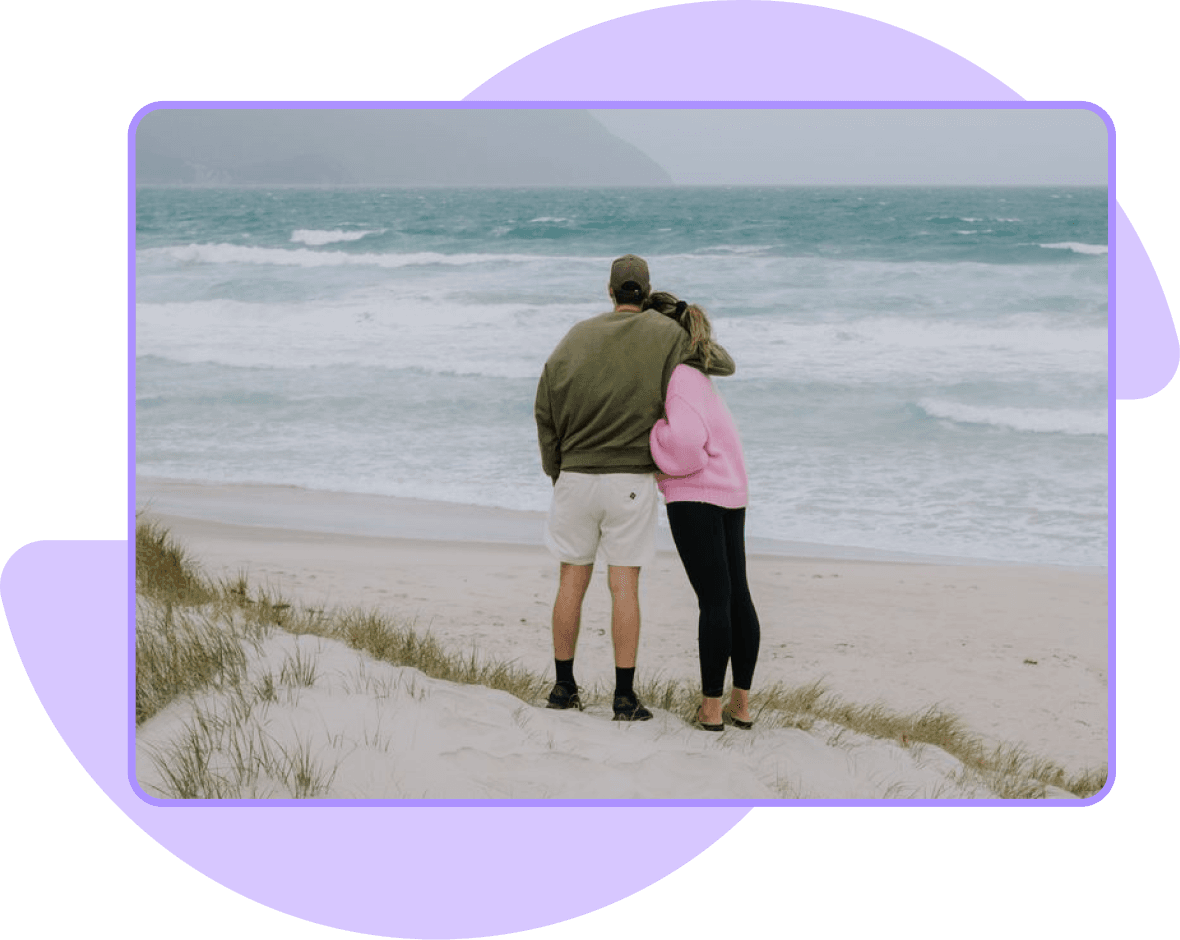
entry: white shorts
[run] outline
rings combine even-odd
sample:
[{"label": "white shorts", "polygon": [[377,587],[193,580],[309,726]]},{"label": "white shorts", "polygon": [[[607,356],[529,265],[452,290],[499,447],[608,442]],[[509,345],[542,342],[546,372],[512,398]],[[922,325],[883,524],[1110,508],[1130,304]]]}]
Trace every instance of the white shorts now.
[{"label": "white shorts", "polygon": [[654,474],[592,474],[566,471],[560,473],[554,489],[545,534],[545,542],[551,553],[561,562],[578,565],[592,565],[600,551],[606,565],[643,567],[654,559],[658,503],[658,493]]}]

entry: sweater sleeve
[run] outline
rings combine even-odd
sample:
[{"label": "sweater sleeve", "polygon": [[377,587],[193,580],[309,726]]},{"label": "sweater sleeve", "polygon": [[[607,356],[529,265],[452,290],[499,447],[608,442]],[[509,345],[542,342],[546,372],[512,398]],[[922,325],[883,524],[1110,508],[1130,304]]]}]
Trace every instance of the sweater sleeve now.
[{"label": "sweater sleeve", "polygon": [[706,425],[700,415],[676,389],[675,375],[669,388],[669,396],[666,402],[666,416],[655,423],[650,436],[650,447],[653,458],[660,470],[672,476],[685,476],[698,472],[706,466],[708,458],[705,447],[708,437]]},{"label": "sweater sleeve", "polygon": [[560,449],[556,428],[553,421],[549,391],[548,370],[547,365],[542,373],[536,394],[534,411],[543,470],[555,484],[559,475],[561,462]]},{"label": "sweater sleeve", "polygon": [[737,365],[734,361],[734,357],[729,355],[726,350],[721,344],[709,340],[709,349],[712,359],[709,363],[709,368],[704,368],[704,356],[700,353],[694,353],[684,364],[700,369],[705,375],[733,375],[737,370]]}]

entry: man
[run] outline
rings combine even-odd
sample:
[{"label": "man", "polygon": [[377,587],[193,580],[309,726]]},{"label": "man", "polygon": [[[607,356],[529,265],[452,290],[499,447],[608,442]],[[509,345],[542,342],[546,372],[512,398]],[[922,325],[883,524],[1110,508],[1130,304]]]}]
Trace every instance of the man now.
[{"label": "man", "polygon": [[[674,367],[693,358],[687,333],[676,321],[641,306],[652,290],[645,260],[626,254],[612,262],[608,291],[615,309],[574,325],[547,360],[537,389],[535,413],[543,470],[555,483],[546,532],[546,544],[560,562],[559,585],[552,618],[556,681],[547,704],[552,709],[583,708],[572,670],[583,601],[599,550],[608,564],[608,582],[612,600],[611,628],[616,667],[613,720],[640,721],[653,717],[632,690],[640,626],[638,590],[640,569],[654,558],[658,499],[649,441],[650,430],[662,414],[665,392]],[[714,374],[733,374],[733,361],[716,345]]]}]

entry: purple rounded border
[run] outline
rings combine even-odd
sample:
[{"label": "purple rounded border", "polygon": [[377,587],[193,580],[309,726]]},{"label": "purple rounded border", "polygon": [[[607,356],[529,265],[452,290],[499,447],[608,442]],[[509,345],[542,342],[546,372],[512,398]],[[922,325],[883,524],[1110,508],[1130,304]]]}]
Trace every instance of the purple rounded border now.
[{"label": "purple rounded border", "polygon": [[[687,862],[740,820],[746,809],[718,804],[687,806],[553,806],[541,809],[518,805],[376,807],[371,804],[239,806],[212,811],[201,805],[153,806],[138,798],[127,779],[129,543],[54,542],[29,545],[10,559],[0,584],[9,621],[26,669],[57,729],[96,782],[137,824],[190,865],[249,898],[314,922],[384,936],[442,937],[483,936],[534,928],[581,915],[632,894]],[[473,92],[472,99],[612,101],[916,101],[1019,101],[1018,96],[969,62],[915,35],[863,17],[795,4],[726,0],[639,13],[572,35],[525,58]],[[1120,210],[1113,215],[1119,248],[1117,303],[1135,307],[1136,326],[1155,355],[1135,350],[1135,334],[1119,331],[1118,371],[1143,379],[1134,387],[1119,386],[1120,397],[1141,397],[1162,388],[1176,367],[1175,333],[1150,263]],[[709,69],[689,77],[654,69],[612,78],[615,39],[624,26],[630,40],[676,41]],[[547,834],[557,825],[583,844],[578,878],[570,878],[550,864]],[[623,836],[642,849],[633,855],[646,867],[623,878],[606,863],[607,845]],[[61,570],[70,570],[84,609],[55,589]],[[59,627],[80,622],[89,628],[71,631],[70,660],[63,663]],[[460,884],[469,902],[460,909],[446,900]]]}]

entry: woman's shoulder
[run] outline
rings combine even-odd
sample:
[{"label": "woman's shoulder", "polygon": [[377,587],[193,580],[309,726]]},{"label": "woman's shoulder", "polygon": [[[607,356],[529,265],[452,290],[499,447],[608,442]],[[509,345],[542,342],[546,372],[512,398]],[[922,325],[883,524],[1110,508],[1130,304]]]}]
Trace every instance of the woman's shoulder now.
[{"label": "woman's shoulder", "polygon": [[682,363],[676,366],[672,373],[669,386],[670,391],[674,390],[681,393],[690,392],[703,392],[711,389],[712,385],[710,378],[703,372],[694,366]]}]

